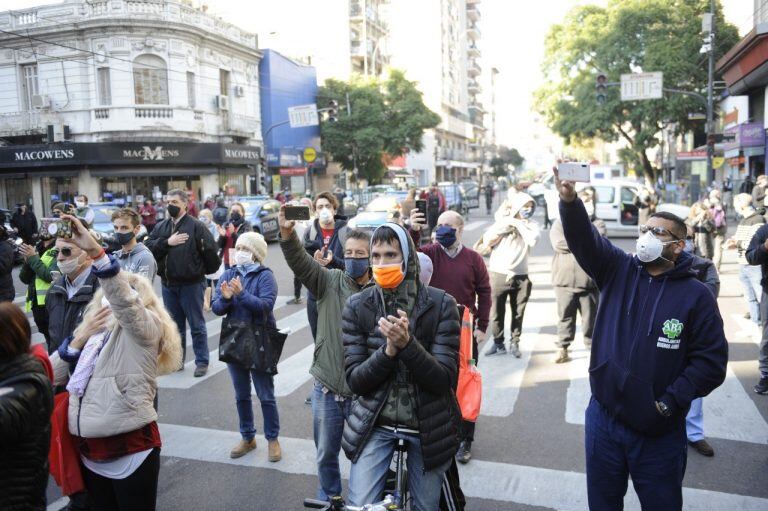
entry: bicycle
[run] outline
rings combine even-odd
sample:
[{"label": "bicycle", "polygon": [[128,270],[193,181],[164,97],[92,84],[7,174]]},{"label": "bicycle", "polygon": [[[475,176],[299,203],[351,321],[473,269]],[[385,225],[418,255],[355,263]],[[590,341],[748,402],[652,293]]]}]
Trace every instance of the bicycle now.
[{"label": "bicycle", "polygon": [[407,472],[405,458],[407,448],[405,439],[398,439],[395,449],[395,455],[394,459],[395,467],[395,475],[393,492],[385,494],[384,499],[378,502],[362,505],[364,506],[350,506],[345,504],[341,496],[336,496],[332,497],[331,501],[324,501],[313,499],[304,499],[304,508],[319,509],[323,511],[404,511],[408,509],[409,499],[407,484]]}]

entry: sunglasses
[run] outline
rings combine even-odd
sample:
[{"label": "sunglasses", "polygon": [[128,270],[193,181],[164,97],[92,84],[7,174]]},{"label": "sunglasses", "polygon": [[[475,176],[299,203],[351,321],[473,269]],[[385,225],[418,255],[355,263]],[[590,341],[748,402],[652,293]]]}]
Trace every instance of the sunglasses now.
[{"label": "sunglasses", "polygon": [[70,257],[72,254],[72,249],[67,247],[63,247],[65,248],[61,248],[59,252],[64,256],[66,257]]},{"label": "sunglasses", "polygon": [[650,232],[656,236],[668,236],[672,237],[676,242],[681,240],[665,228],[661,227],[657,227],[645,225],[639,225],[639,233],[644,234]]}]

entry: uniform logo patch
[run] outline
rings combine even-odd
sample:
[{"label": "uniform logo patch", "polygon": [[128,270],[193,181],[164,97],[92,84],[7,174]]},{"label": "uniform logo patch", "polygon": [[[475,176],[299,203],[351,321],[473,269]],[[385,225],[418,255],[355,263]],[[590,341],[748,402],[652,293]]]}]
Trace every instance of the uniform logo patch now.
[{"label": "uniform logo patch", "polygon": [[663,324],[662,332],[667,337],[659,337],[657,343],[657,347],[660,348],[676,350],[680,348],[680,336],[684,327],[683,323],[676,319],[668,319]]}]

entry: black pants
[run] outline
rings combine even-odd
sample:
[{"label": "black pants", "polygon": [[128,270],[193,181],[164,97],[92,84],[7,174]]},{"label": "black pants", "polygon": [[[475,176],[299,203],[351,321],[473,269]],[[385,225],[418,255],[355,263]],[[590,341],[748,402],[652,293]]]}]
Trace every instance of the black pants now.
[{"label": "black pants", "polygon": [[296,277],[294,275],[294,297],[297,301],[301,296],[301,289],[302,285],[300,280]]},{"label": "black pants", "polygon": [[155,511],[160,463],[160,448],[155,448],[136,471],[125,479],[109,479],[88,470],[85,466],[81,465],[83,478],[90,500],[90,509],[94,511]]},{"label": "black pants", "polygon": [[47,310],[45,306],[32,305],[31,309],[34,320],[39,332],[43,334],[50,354],[49,322],[49,318]]},{"label": "black pants", "polygon": [[583,336],[586,342],[591,341],[597,310],[599,295],[599,290],[588,290],[554,286],[559,318],[557,330],[558,336],[557,345],[562,348],[568,348],[575,336],[577,311],[581,314]]},{"label": "black pants", "polygon": [[307,314],[309,322],[313,340],[316,339],[317,329],[318,316],[317,303],[315,298],[312,294],[308,292],[307,297]]},{"label": "black pants", "polygon": [[494,272],[489,272],[492,294],[491,325],[491,333],[496,344],[504,344],[504,330],[506,309],[508,297],[511,305],[511,342],[515,344],[519,343],[522,332],[525,309],[532,290],[532,284],[527,275],[518,275],[513,277],[507,282],[507,275]]}]

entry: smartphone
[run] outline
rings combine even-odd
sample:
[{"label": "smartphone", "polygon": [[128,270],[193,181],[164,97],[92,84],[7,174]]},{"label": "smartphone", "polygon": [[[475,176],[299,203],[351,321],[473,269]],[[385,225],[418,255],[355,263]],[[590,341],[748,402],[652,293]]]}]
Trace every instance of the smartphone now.
[{"label": "smartphone", "polygon": [[572,162],[560,163],[558,166],[558,172],[560,180],[564,181],[581,182],[590,182],[590,167],[588,163]]},{"label": "smartphone", "polygon": [[308,206],[285,206],[284,210],[285,220],[298,221],[310,220],[310,212]]},{"label": "smartphone", "polygon": [[415,201],[416,207],[416,208],[425,218],[426,220],[427,212],[427,201],[425,200],[420,200],[420,199]]},{"label": "smartphone", "polygon": [[18,246],[22,245],[24,242],[22,238],[16,238],[16,240],[14,242],[15,245]]},{"label": "smartphone", "polygon": [[45,232],[54,237],[64,238],[68,239],[73,237],[72,228],[71,222],[72,221],[58,218],[42,218],[40,231]]}]

